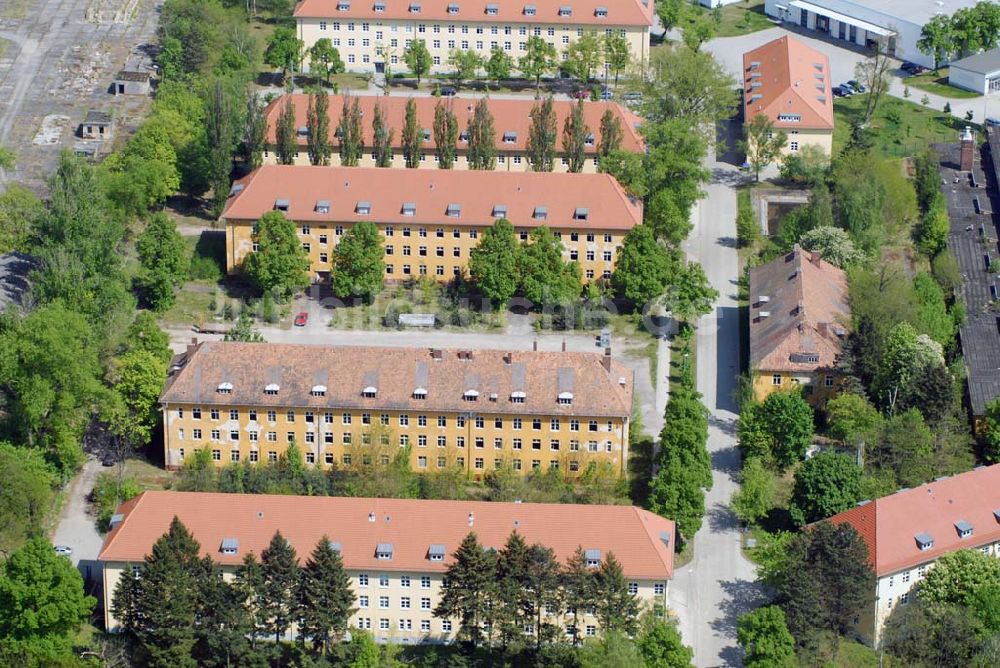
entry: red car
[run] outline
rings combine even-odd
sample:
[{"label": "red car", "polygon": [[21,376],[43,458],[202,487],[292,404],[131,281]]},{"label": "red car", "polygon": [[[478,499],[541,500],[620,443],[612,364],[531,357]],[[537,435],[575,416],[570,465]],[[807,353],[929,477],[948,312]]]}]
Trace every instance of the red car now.
[{"label": "red car", "polygon": [[294,325],[297,327],[303,327],[307,324],[308,318],[308,313],[304,312],[300,312],[295,316],[294,321]]}]

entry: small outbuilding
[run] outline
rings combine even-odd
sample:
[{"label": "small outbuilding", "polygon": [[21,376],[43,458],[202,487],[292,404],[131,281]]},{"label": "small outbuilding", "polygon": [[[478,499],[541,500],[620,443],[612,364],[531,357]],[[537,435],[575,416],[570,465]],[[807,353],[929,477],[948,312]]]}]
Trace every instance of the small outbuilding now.
[{"label": "small outbuilding", "polygon": [[975,92],[983,95],[994,94],[1000,91],[1000,49],[992,49],[950,63],[948,83],[953,86]]},{"label": "small outbuilding", "polygon": [[81,137],[87,139],[111,139],[113,130],[113,120],[111,115],[106,112],[92,110],[88,112],[79,130]]},{"label": "small outbuilding", "polygon": [[27,297],[31,286],[29,278],[33,270],[38,269],[38,262],[33,258],[20,252],[10,252],[5,254],[0,254],[0,313],[4,312],[9,308],[25,308],[29,305]]},{"label": "small outbuilding", "polygon": [[113,81],[111,93],[115,95],[149,95],[151,88],[151,78],[149,73],[144,71],[126,70],[120,70]]}]

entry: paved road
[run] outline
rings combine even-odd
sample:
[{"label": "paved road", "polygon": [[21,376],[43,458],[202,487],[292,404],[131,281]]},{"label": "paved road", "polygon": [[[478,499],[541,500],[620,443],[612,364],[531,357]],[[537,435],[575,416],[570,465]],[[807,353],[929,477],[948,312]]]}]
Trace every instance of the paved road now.
[{"label": "paved road", "polygon": [[103,543],[103,538],[96,529],[96,517],[90,513],[91,506],[88,497],[93,488],[97,476],[102,470],[100,460],[89,458],[82,469],[70,484],[60,518],[52,540],[53,544],[69,546],[73,550],[72,560],[86,577],[90,568],[93,577],[98,577],[98,571],[96,567],[96,560]]},{"label": "paved road", "polygon": [[706,189],[707,194],[693,213],[695,228],[686,245],[688,255],[702,263],[709,279],[720,294],[714,313],[704,317],[699,324],[697,340],[697,384],[711,413],[708,444],[713,466],[713,488],[705,495],[706,515],[702,529],[694,536],[694,557],[691,563],[676,572],[670,587],[670,605],[678,614],[684,640],[694,647],[696,666],[732,666],[741,664],[742,653],[736,642],[735,626],[738,616],[753,606],[760,596],[753,565],[741,556],[738,522],[727,506],[736,488],[740,461],[735,439],[736,408],[733,399],[739,368],[739,338],[737,292],[738,261],[735,246],[736,195],[733,186],[740,177],[735,167],[715,160],[713,155],[706,164],[713,170],[713,179]]}]

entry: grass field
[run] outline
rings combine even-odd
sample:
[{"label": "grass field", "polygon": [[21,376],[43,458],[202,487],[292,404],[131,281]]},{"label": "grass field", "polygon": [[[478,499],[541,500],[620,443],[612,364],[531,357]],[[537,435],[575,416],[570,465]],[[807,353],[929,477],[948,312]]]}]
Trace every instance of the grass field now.
[{"label": "grass field", "polygon": [[[889,157],[913,156],[929,144],[955,140],[959,131],[968,123],[955,118],[941,110],[923,106],[915,102],[885,96],[870,123],[870,134],[879,153]],[[849,140],[853,123],[860,121],[864,113],[865,103],[864,94],[848,98],[841,98],[834,101],[835,125],[833,145],[833,155],[838,154]]]},{"label": "grass field", "polygon": [[978,93],[955,87],[948,84],[948,68],[942,68],[936,72],[929,71],[918,75],[907,77],[903,80],[906,85],[924,91],[946,97],[957,99],[967,99],[981,97]]},{"label": "grass field", "polygon": [[772,27],[776,25],[764,14],[764,0],[744,0],[711,11],[698,7],[688,14],[686,20],[681,20],[681,28],[690,23],[697,12],[703,12],[716,19],[716,37],[728,37],[748,34]]}]

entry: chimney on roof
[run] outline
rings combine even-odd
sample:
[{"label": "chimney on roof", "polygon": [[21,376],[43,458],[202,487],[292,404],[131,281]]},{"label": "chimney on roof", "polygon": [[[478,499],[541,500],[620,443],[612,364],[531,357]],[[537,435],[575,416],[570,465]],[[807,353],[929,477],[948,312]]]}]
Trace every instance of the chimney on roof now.
[{"label": "chimney on roof", "polygon": [[198,347],[198,341],[197,337],[192,337],[190,342],[186,345],[186,355],[189,360],[192,357],[196,351]]},{"label": "chimney on roof", "polygon": [[538,342],[539,341],[535,340],[533,342],[533,351],[537,351],[538,349]]},{"label": "chimney on roof", "polygon": [[506,352],[503,356],[503,360],[506,365],[508,365],[512,364],[512,353],[510,352]]},{"label": "chimney on roof", "polygon": [[441,360],[443,356],[442,349],[432,348],[430,351],[433,360]]},{"label": "chimney on roof", "polygon": [[468,515],[468,526],[472,527],[474,524],[474,515],[471,511]]},{"label": "chimney on roof", "polygon": [[829,327],[828,323],[824,322],[817,323],[817,328],[820,335],[824,337],[829,337]]},{"label": "chimney on roof", "polygon": [[817,251],[810,251],[810,262],[819,268],[821,265],[822,254]]},{"label": "chimney on roof", "polygon": [[960,148],[960,171],[972,172],[973,171],[975,151],[975,141],[974,136],[970,127],[966,126],[961,135]]},{"label": "chimney on roof", "polygon": [[566,352],[567,350],[567,344],[565,339],[562,340],[561,348],[562,352]]},{"label": "chimney on roof", "polygon": [[602,359],[602,364],[606,372],[610,372],[611,368],[611,350],[610,346],[605,348],[605,353]]}]

